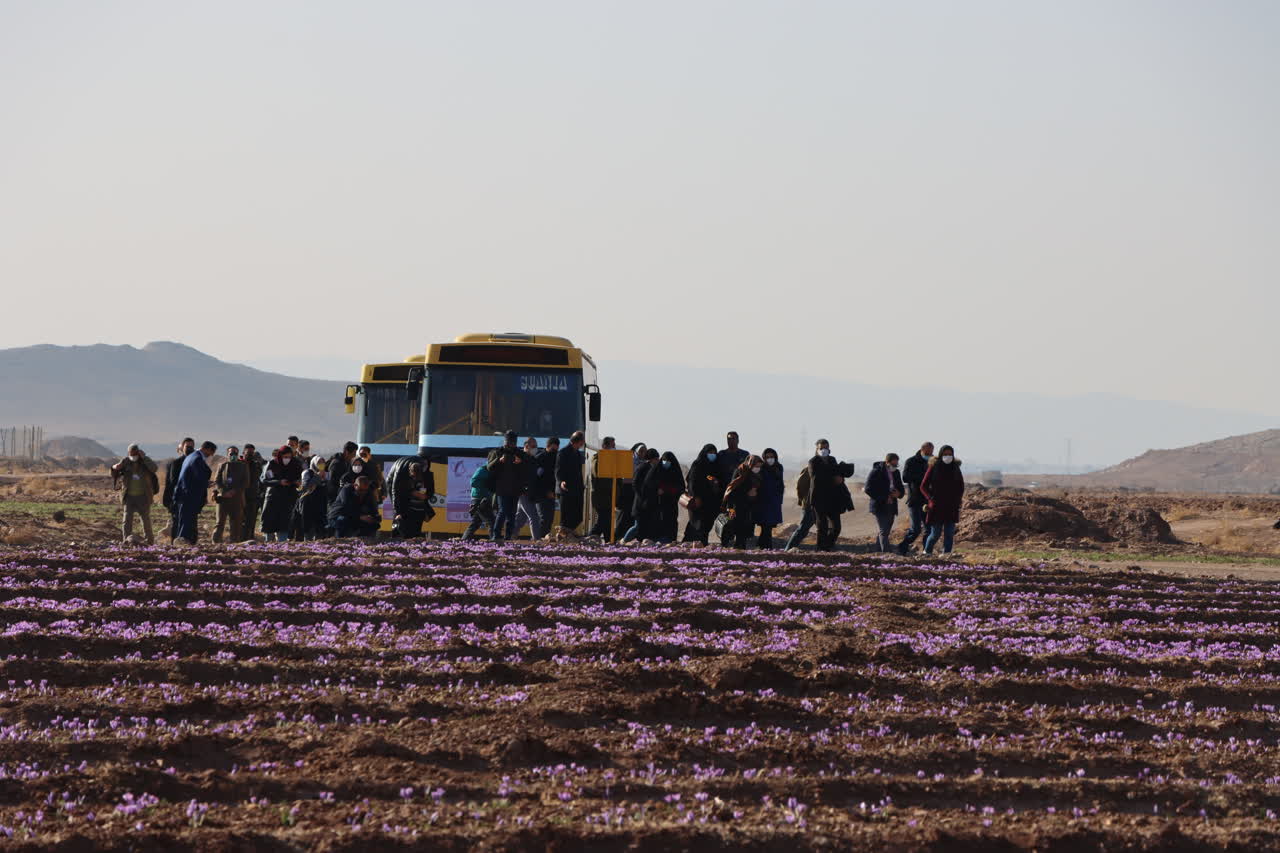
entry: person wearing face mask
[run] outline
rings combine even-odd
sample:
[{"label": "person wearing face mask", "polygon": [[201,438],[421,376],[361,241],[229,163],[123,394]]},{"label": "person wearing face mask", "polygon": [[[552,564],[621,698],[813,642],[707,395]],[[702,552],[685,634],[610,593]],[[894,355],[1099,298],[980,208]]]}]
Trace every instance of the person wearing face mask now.
[{"label": "person wearing face mask", "polygon": [[241,458],[246,465],[245,500],[241,536],[241,541],[254,541],[258,515],[261,508],[261,476],[266,463],[252,443],[244,443]]},{"label": "person wearing face mask", "polygon": [[305,467],[299,459],[299,467],[303,468],[300,493],[295,501],[291,531],[291,539],[299,541],[317,540],[325,537],[328,531],[327,520],[329,502],[327,495],[327,460],[316,454]]},{"label": "person wearing face mask", "polygon": [[124,542],[132,541],[135,515],[141,518],[146,542],[149,546],[154,544],[154,539],[151,520],[151,508],[158,489],[157,465],[141,449],[136,443],[128,447],[126,456],[111,468],[114,487],[122,490],[121,501],[123,508],[122,533]]},{"label": "person wearing face mask", "polygon": [[925,529],[925,517],[928,503],[919,490],[933,454],[934,446],[931,442],[924,442],[917,453],[909,457],[902,469],[902,478],[906,491],[907,505],[910,526],[898,548],[899,555],[906,555],[916,540]]},{"label": "person wearing face mask", "polygon": [[216,445],[206,440],[197,451],[187,456],[184,460],[174,492],[174,499],[178,506],[179,521],[178,534],[175,539],[194,545],[198,539],[198,517],[200,512],[207,503],[209,486],[212,474],[208,461],[216,451]]},{"label": "person wearing face mask", "polygon": [[163,505],[170,513],[169,537],[171,541],[177,538],[179,525],[178,508],[174,495],[178,482],[182,466],[187,456],[195,452],[195,443],[193,438],[187,437],[178,444],[175,458],[168,463],[166,470],[166,477],[162,500]]},{"label": "person wearing face mask", "polygon": [[267,541],[286,542],[290,529],[290,523],[302,476],[301,464],[295,459],[292,449],[286,445],[273,452],[272,459],[264,469],[260,483],[265,489],[262,514],[262,529]]},{"label": "person wearing face mask", "polygon": [[659,471],[661,460],[660,454],[656,449],[646,448],[641,464],[636,470],[634,476],[634,496],[632,510],[633,523],[620,540],[625,544],[635,540],[652,541],[656,539],[660,526],[660,492]]},{"label": "person wearing face mask", "polygon": [[569,444],[558,453],[555,469],[555,474],[560,500],[560,525],[559,536],[563,539],[578,539],[577,529],[583,522],[585,485],[583,476],[585,444],[585,436],[583,432],[577,431],[571,435]]},{"label": "person wearing face mask", "polygon": [[227,448],[227,457],[218,468],[215,479],[216,524],[213,539],[214,543],[222,543],[224,532],[229,530],[229,538],[232,543],[242,541],[245,488],[248,478],[247,464],[241,460],[238,448],[232,446]]},{"label": "person wearing face mask", "polygon": [[367,476],[370,480],[370,493],[375,503],[382,503],[385,498],[386,490],[385,478],[380,464],[373,460],[371,448],[367,446],[358,447],[357,458],[352,461],[350,473],[355,476]]},{"label": "person wearing face mask", "polygon": [[878,528],[877,546],[879,551],[888,552],[892,550],[891,533],[898,511],[898,501],[904,491],[902,478],[898,470],[899,456],[895,453],[889,453],[883,462],[875,462],[864,484],[864,492],[870,499],[869,508],[876,520]]},{"label": "person wearing face mask", "polygon": [[736,470],[724,493],[723,506],[729,517],[729,522],[724,530],[722,544],[739,549],[746,549],[755,527],[752,513],[762,482],[763,460],[757,456],[749,456]]},{"label": "person wearing face mask", "polygon": [[538,470],[537,459],[539,451],[536,438],[530,437],[525,440],[522,447],[527,463],[525,467],[525,486],[517,502],[515,529],[515,536],[528,525],[531,540],[537,540],[545,535],[537,508],[537,486]]},{"label": "person wearing face mask", "polygon": [[928,502],[928,511],[926,519],[929,529],[924,545],[924,553],[931,554],[935,546],[941,538],[943,554],[950,554],[953,548],[955,532],[959,519],[964,490],[964,483],[959,460],[955,458],[954,451],[950,445],[944,445],[940,448],[938,456],[931,460],[924,478],[921,483],[921,491]]},{"label": "person wearing face mask", "polygon": [[753,510],[753,519],[760,529],[757,545],[760,549],[773,549],[773,529],[782,524],[783,503],[785,495],[785,483],[783,467],[779,461],[777,452],[772,448],[766,448],[762,456],[764,464],[760,474],[761,483]]},{"label": "person wearing face mask", "polygon": [[804,541],[817,521],[817,513],[813,504],[813,483],[812,478],[816,460],[825,462],[831,459],[828,439],[818,439],[815,443],[815,452],[809,463],[800,472],[796,485],[797,501],[802,510],[801,521],[786,543],[785,550],[791,551]]},{"label": "person wearing face mask", "polygon": [[666,544],[676,542],[679,530],[679,499],[685,488],[684,472],[678,459],[670,450],[661,454],[658,468],[653,475],[657,491],[658,513],[653,537],[656,542]]},{"label": "person wearing face mask", "polygon": [[737,468],[749,458],[750,454],[739,446],[739,434],[735,431],[729,431],[726,435],[726,447],[718,452],[716,462],[721,482],[726,486],[730,483],[736,474]]},{"label": "person wearing face mask", "polygon": [[706,546],[720,511],[722,498],[727,481],[722,480],[718,463],[718,453],[714,444],[705,444],[690,467],[686,476],[686,506],[688,518],[683,538],[683,542]]},{"label": "person wearing face mask", "polygon": [[327,484],[328,499],[331,503],[336,498],[345,478],[349,474],[353,461],[358,457],[358,445],[349,441],[344,444],[342,451],[333,455],[329,460],[327,468]]}]

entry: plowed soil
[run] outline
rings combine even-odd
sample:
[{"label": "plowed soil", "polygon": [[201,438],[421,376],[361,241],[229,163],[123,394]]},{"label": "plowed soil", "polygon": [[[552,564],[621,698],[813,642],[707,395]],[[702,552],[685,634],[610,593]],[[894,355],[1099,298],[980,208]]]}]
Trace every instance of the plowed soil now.
[{"label": "plowed soil", "polygon": [[845,849],[872,845],[891,850],[1280,849],[1280,584],[1041,566],[966,566],[848,556],[433,543],[368,547],[348,543],[192,549],[0,550],[0,832],[12,849],[106,850],[572,850]]}]

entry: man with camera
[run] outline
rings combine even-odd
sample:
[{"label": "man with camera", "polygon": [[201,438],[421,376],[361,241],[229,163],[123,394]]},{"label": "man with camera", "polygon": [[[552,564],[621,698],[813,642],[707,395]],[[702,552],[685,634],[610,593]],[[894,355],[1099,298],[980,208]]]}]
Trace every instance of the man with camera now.
[{"label": "man with camera", "polygon": [[124,542],[129,542],[133,534],[134,516],[139,515],[142,520],[146,543],[153,546],[154,542],[150,512],[154,497],[158,490],[157,465],[134,443],[128,447],[127,456],[111,467],[113,486],[123,491],[121,500],[124,510],[122,529]]},{"label": "man with camera", "polygon": [[497,513],[492,536],[494,542],[512,538],[516,531],[516,517],[519,499],[529,486],[530,458],[517,446],[518,436],[514,430],[508,430],[504,436],[504,444],[490,454],[488,466],[492,476],[493,488],[497,503]]},{"label": "man with camera", "polygon": [[239,542],[243,540],[244,526],[243,520],[246,498],[246,488],[249,481],[248,465],[239,456],[238,448],[232,446],[227,449],[227,459],[219,466],[215,480],[214,500],[217,505],[216,524],[213,541],[220,544],[226,525],[230,525],[229,538],[231,542]]}]

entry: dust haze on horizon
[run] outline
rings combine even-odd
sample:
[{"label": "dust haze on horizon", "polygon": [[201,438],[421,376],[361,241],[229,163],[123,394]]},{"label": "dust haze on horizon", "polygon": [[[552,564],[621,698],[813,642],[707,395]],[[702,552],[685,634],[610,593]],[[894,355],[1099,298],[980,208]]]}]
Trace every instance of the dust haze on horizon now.
[{"label": "dust haze on horizon", "polygon": [[1265,2],[893,3],[834,2],[249,4],[77,3],[0,3],[0,275],[10,310],[3,346],[180,341],[224,359],[273,366],[394,360],[462,332],[524,330],[568,336],[602,360],[789,373],[885,386],[1064,395],[1099,392],[1280,415],[1274,388],[1280,216],[1279,4]]}]

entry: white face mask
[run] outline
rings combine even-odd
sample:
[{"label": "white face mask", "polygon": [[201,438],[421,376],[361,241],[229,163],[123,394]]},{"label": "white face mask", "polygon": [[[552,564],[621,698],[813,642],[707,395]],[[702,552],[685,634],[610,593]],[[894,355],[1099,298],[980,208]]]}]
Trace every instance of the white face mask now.
[{"label": "white face mask", "polygon": [[823,448],[818,451],[819,455],[823,457],[829,457],[831,451],[827,448]]},{"label": "white face mask", "polygon": [[776,459],[771,457],[767,457],[764,461],[766,465],[771,466],[776,463]]},{"label": "white face mask", "polygon": [[954,460],[954,456],[949,455],[941,457],[944,464],[952,464]]},{"label": "white face mask", "polygon": [[135,462],[139,461],[140,457],[138,454],[132,454],[128,457],[131,461]]},{"label": "white face mask", "polygon": [[762,467],[760,466],[756,466],[752,468],[752,472],[753,474],[757,474],[761,473],[762,469]]},{"label": "white face mask", "polygon": [[292,460],[292,456],[282,456],[281,459],[282,464],[288,465]]}]

